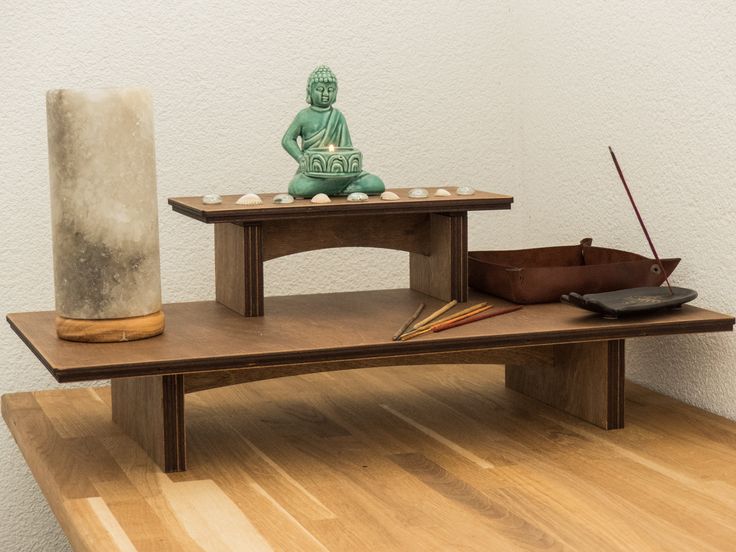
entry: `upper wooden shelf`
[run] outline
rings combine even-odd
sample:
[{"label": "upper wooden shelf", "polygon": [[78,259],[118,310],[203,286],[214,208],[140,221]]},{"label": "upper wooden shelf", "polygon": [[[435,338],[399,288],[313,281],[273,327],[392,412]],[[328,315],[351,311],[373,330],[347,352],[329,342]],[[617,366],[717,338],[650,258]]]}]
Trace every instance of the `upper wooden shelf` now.
[{"label": "upper wooden shelf", "polygon": [[[240,195],[223,195],[223,203],[216,205],[203,205],[201,196],[169,198],[168,202],[176,212],[207,223],[236,222],[255,222],[259,221],[331,216],[347,216],[381,214],[460,212],[483,210],[509,209],[514,200],[512,196],[480,191],[471,196],[461,196],[437,197],[432,195],[425,199],[412,199],[407,197],[409,188],[391,189],[402,198],[395,201],[386,201],[377,196],[372,196],[366,202],[349,202],[343,197],[336,197],[328,204],[315,204],[306,199],[296,199],[292,204],[273,204],[272,199],[277,194],[269,193],[260,194],[264,204],[251,206],[239,205],[235,203]],[[429,188],[431,195],[435,188]]]},{"label": "upper wooden shelf", "polygon": [[[733,330],[734,317],[687,305],[681,310],[612,321],[565,304],[557,303],[526,306],[520,311],[404,342],[393,342],[390,337],[422,301],[427,304],[425,313],[437,308],[444,302],[412,290],[400,289],[266,298],[267,317],[244,317],[213,301],[184,303],[165,305],[166,331],[161,336],[134,342],[107,344],[77,343],[60,340],[56,337],[53,312],[17,313],[6,316],[11,326],[59,382],[220,370],[256,366],[271,366],[445,352],[459,352],[482,348],[513,347],[670,334]],[[506,306],[507,302],[470,290],[469,303],[487,301],[495,306]]]}]

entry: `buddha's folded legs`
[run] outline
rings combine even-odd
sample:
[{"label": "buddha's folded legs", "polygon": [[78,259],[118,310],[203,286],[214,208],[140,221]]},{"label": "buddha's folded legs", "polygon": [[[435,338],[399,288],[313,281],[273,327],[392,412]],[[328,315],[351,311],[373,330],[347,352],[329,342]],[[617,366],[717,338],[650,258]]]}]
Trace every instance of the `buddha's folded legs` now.
[{"label": "buddha's folded legs", "polygon": [[337,195],[351,183],[354,178],[341,178],[331,179],[310,177],[301,173],[297,173],[289,184],[288,193],[295,197],[311,198],[319,193],[324,193],[331,196]]},{"label": "buddha's folded legs", "polygon": [[340,195],[347,195],[354,192],[362,192],[370,195],[373,194],[380,194],[385,190],[385,186],[382,180],[377,176],[363,171],[359,176],[352,181],[347,187],[340,192]]}]

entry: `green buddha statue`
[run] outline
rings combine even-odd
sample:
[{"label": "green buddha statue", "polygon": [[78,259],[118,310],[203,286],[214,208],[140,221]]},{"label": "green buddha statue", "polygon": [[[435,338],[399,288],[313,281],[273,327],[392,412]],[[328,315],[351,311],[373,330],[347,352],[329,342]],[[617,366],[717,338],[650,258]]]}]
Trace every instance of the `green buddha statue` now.
[{"label": "green buddha statue", "polygon": [[310,198],[321,192],[331,196],[347,195],[353,192],[363,192],[367,194],[380,194],[385,188],[383,181],[378,177],[362,170],[362,156],[359,150],[353,148],[346,121],[342,113],[333,107],[337,94],[337,78],[329,68],[323,65],[316,68],[310,75],[307,85],[307,99],[308,107],[299,112],[287,130],[282,140],[283,147],[299,164],[299,168],[289,185],[288,192],[295,197]]}]

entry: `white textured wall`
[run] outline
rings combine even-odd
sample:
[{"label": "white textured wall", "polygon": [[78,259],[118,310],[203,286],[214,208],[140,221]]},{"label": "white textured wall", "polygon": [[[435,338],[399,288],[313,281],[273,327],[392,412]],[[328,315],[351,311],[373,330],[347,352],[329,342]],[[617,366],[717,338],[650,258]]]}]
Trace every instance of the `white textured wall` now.
[{"label": "white textured wall", "polygon": [[[648,247],[606,149],[610,144],[614,149],[660,255],[683,257],[672,279],[673,284],[698,290],[697,305],[731,313],[736,312],[736,232],[736,4],[731,1],[684,1],[662,0],[610,2],[588,0],[555,2],[555,9],[540,9],[541,2],[518,3],[512,12],[516,57],[520,75],[518,86],[520,135],[514,158],[519,167],[516,209],[528,217],[526,226],[518,229],[515,244],[548,243],[573,243],[587,234],[596,242],[648,254]],[[736,420],[736,340],[731,333],[652,338],[628,341],[628,375],[636,382]]]},{"label": "white textured wall", "polygon": [[[471,248],[512,247],[574,242],[589,234],[598,243],[648,252],[605,151],[610,142],[616,149],[661,254],[684,257],[673,281],[700,290],[699,305],[734,312],[734,236],[736,156],[736,6],[729,2],[578,2],[448,1],[444,2],[334,1],[152,3],[148,2],[38,3],[4,1],[0,18],[0,166],[3,245],[1,311],[45,310],[53,307],[44,94],[49,88],[143,85],[152,88],[155,105],[164,301],[207,299],[214,295],[211,228],[171,212],[165,201],[168,196],[283,190],[293,172],[293,163],[279,145],[282,133],[302,104],[306,76],[317,63],[329,63],[340,78],[339,107],[347,116],[355,144],[363,150],[367,169],[381,175],[389,186],[461,183],[517,196],[513,211],[471,214]],[[736,419],[736,348],[730,334],[651,339],[629,346],[629,372],[637,381]],[[335,290],[406,286],[406,254],[374,250],[308,253],[268,263],[267,294],[316,291]],[[67,545],[5,426],[0,424],[0,488],[5,506],[0,512],[0,550],[64,550]],[[55,382],[6,326],[0,326],[0,393],[56,386]]]}]

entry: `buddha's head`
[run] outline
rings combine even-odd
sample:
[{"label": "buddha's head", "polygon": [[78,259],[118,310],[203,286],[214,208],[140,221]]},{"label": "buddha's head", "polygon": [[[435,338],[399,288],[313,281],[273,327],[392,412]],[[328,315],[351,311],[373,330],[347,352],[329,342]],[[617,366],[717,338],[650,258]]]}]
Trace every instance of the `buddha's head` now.
[{"label": "buddha's head", "polygon": [[316,107],[323,108],[329,107],[335,102],[337,93],[337,79],[333,72],[325,65],[318,66],[310,75],[307,86],[307,95],[306,99],[307,103]]}]

